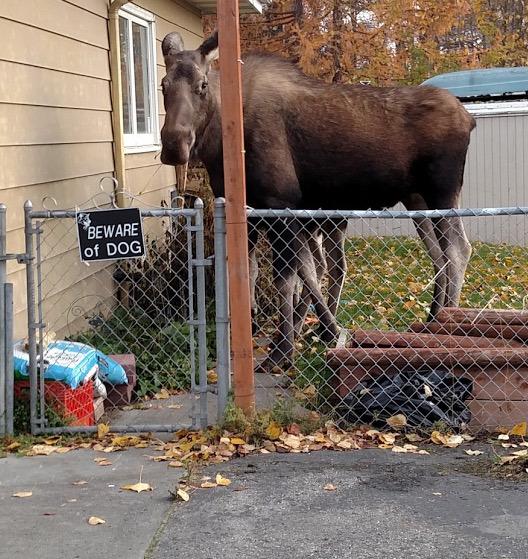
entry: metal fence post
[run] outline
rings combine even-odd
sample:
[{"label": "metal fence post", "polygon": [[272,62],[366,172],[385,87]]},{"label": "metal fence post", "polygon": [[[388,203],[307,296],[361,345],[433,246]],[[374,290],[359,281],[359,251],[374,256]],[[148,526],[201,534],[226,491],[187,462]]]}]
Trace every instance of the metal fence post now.
[{"label": "metal fence post", "polygon": [[223,420],[231,386],[230,367],[229,311],[227,272],[226,230],[225,223],[225,198],[216,198],[215,203],[214,224],[215,276],[215,308],[216,340],[216,364],[218,380],[217,409],[217,420],[220,424]]},{"label": "metal fence post", "polygon": [[38,390],[37,357],[37,346],[36,342],[37,326],[35,319],[35,283],[33,263],[34,259],[33,248],[33,233],[31,213],[32,211],[32,205],[31,201],[26,201],[24,205],[25,228],[24,226],[25,236],[26,268],[27,290],[27,306],[29,361],[30,401],[30,417],[31,433],[36,434],[38,430],[37,411]]},{"label": "metal fence post", "polygon": [[4,286],[5,334],[5,398],[6,420],[6,435],[14,435],[14,381],[13,328],[14,319],[13,284],[7,282]]},{"label": "metal fence post", "polygon": [[193,256],[193,231],[192,218],[187,215],[185,224],[187,239],[187,261],[188,283],[188,313],[189,335],[190,374],[190,388],[192,396],[191,411],[192,429],[198,428],[198,414],[196,410],[196,351],[195,328],[194,293],[194,279]]},{"label": "metal fence post", "polygon": [[208,397],[207,380],[207,343],[206,320],[205,281],[205,251],[204,232],[203,209],[204,205],[202,200],[198,198],[193,205],[196,211],[195,221],[196,247],[197,283],[197,313],[198,335],[198,360],[199,382],[199,393],[200,411],[199,416],[200,428],[206,428],[208,423],[207,404]]},{"label": "metal fence post", "polygon": [[[5,286],[7,277],[6,262],[6,207],[4,204],[0,204],[0,320],[4,321],[5,313]],[[0,334],[0,436],[6,434],[6,355],[9,348],[6,347],[5,326]]]}]

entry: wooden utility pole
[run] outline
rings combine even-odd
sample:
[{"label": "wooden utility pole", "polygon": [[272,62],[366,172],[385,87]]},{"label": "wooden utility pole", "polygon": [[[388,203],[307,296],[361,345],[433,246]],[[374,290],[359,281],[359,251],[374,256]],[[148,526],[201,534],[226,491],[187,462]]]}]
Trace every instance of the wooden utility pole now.
[{"label": "wooden utility pole", "polygon": [[249,414],[253,413],[255,406],[250,292],[249,285],[248,240],[246,207],[243,121],[241,81],[241,65],[239,15],[238,0],[218,0],[217,5],[219,44],[221,108],[226,209],[227,246],[229,286],[233,377],[235,404]]}]

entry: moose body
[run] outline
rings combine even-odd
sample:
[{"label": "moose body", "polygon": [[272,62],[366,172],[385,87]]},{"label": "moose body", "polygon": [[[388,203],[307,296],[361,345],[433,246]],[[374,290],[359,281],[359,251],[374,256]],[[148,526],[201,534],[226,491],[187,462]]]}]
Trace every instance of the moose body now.
[{"label": "moose body", "polygon": [[[278,57],[264,54],[253,54],[244,59],[242,78],[247,203],[254,208],[290,209],[379,209],[391,207],[401,201],[408,209],[437,209],[458,207],[467,150],[474,120],[455,97],[445,90],[424,86],[380,88],[361,85],[329,85],[308,77],[292,64]],[[207,169],[215,196],[223,196],[224,189],[219,80],[218,72],[209,69],[217,48],[217,34],[210,37],[196,51],[185,51],[180,35],[172,32],[162,41],[167,73],[162,82],[166,112],[162,135],[162,163],[180,165],[193,158],[202,161]],[[280,299],[281,326],[279,340],[269,359],[270,366],[291,355],[293,348],[293,278],[297,271],[309,287],[322,321],[333,336],[338,329],[333,318],[335,303],[329,312],[302,264],[306,256],[306,230],[276,219],[268,224],[268,233],[274,254],[274,273]],[[467,264],[471,251],[460,218],[431,219],[415,219],[416,227],[429,252],[436,272],[432,316],[444,305],[457,305]],[[340,282],[344,275],[341,263]]]}]

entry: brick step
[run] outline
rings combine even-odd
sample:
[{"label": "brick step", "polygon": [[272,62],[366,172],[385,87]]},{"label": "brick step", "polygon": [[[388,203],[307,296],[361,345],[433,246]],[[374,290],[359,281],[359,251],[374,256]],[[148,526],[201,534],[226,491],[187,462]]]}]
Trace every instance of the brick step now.
[{"label": "brick step", "polygon": [[[409,330],[416,333],[447,335],[480,337],[495,338],[522,344],[528,344],[528,326],[505,325],[499,324],[491,324],[483,322],[469,323],[461,323],[432,321],[427,323],[414,323],[410,325]],[[507,345],[514,345],[510,343]]]},{"label": "brick step", "polygon": [[441,334],[425,333],[421,334],[412,332],[394,332],[375,330],[365,330],[359,329],[353,332],[350,342],[347,347],[384,347],[389,348],[393,347],[404,348],[414,347],[415,348],[478,348],[497,347],[504,348],[505,346],[516,347],[523,347],[522,343],[512,340],[508,341],[495,338],[489,338],[481,336],[464,336],[448,334]]},{"label": "brick step", "polygon": [[480,322],[478,323],[512,326],[528,326],[528,311],[520,310],[488,309],[490,310],[470,308],[448,307],[441,309],[437,314],[435,319],[439,322],[453,322],[457,324],[471,323]]}]

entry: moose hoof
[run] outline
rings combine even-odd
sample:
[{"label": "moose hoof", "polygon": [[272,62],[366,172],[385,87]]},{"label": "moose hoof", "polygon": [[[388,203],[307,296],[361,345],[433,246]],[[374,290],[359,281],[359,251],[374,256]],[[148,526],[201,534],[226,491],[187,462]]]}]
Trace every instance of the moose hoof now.
[{"label": "moose hoof", "polygon": [[339,335],[339,330],[337,329],[334,331],[333,327],[331,330],[329,328],[321,326],[318,332],[318,336],[321,341],[326,344],[330,345],[334,344],[337,340]]}]

